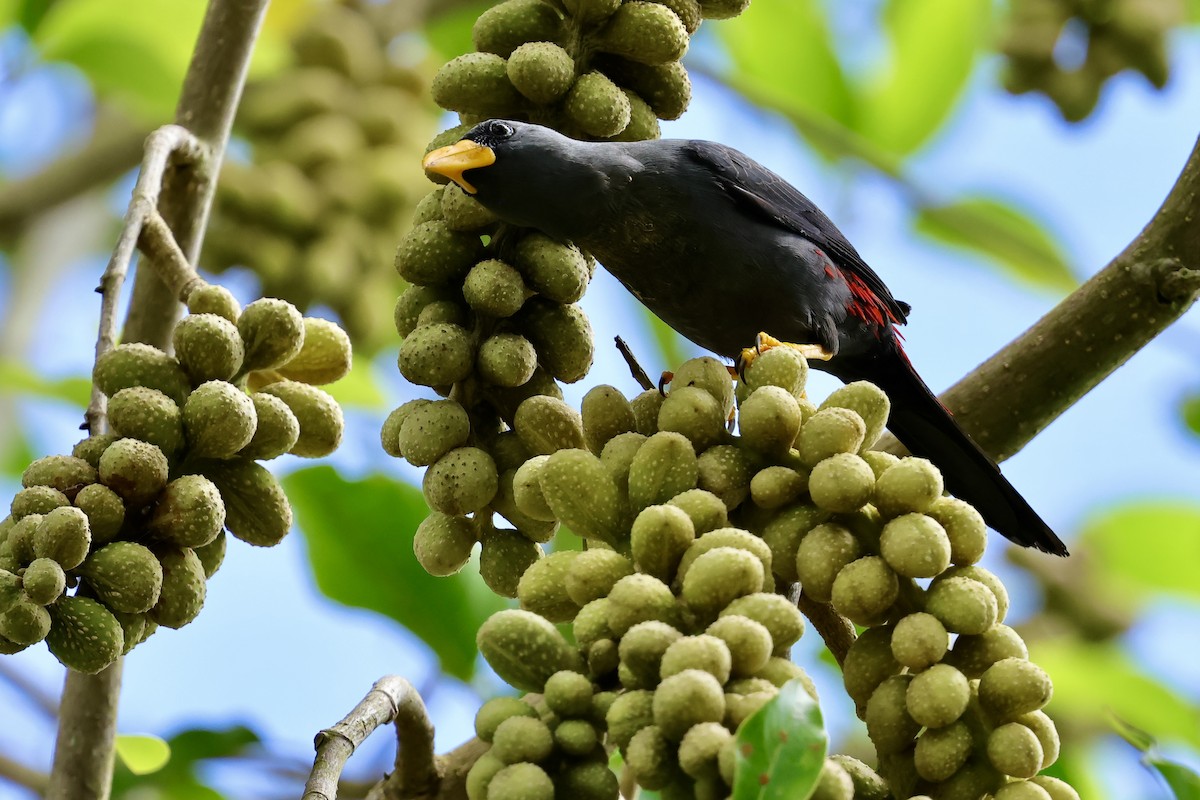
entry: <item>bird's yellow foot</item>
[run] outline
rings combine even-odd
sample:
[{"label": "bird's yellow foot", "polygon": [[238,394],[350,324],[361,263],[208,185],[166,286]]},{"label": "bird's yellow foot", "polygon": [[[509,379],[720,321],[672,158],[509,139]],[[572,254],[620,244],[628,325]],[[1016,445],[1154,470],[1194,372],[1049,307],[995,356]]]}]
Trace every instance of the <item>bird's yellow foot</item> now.
[{"label": "bird's yellow foot", "polygon": [[744,378],[745,371],[759,355],[768,350],[777,347],[788,347],[797,351],[808,360],[817,360],[828,361],[835,355],[826,349],[823,345],[810,343],[804,344],[785,342],[779,340],[765,332],[761,332],[757,335],[755,346],[744,348],[739,356],[734,370],[738,376]]}]

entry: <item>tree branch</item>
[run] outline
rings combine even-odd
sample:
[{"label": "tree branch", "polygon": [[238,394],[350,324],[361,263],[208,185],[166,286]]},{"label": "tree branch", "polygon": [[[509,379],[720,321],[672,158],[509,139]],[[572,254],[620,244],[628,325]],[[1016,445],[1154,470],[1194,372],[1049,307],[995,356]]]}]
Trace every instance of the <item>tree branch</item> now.
[{"label": "tree branch", "polygon": [[46,791],[48,784],[48,776],[21,763],[0,754],[0,779],[5,779],[13,783],[27,788],[40,794]]},{"label": "tree branch", "polygon": [[123,659],[118,660],[97,674],[89,675],[68,670],[65,683],[53,764],[46,796],[47,800],[105,800],[110,794],[115,751],[116,723]]},{"label": "tree branch", "polygon": [[346,762],[355,749],[378,727],[394,721],[398,740],[395,771],[382,782],[383,796],[408,797],[428,796],[437,792],[440,776],[433,748],[434,729],[419,693],[406,679],[394,675],[381,678],[364,698],[342,721],[318,734],[315,741],[317,752],[311,774],[306,784],[303,800],[333,800],[337,795],[338,784]]}]

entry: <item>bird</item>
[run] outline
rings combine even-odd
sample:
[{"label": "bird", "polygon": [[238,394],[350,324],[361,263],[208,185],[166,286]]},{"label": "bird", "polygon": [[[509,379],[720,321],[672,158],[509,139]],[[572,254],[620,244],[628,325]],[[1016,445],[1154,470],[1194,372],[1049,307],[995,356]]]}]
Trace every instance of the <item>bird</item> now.
[{"label": "bird", "polygon": [[667,139],[621,142],[575,140],[547,127],[515,120],[489,119],[474,126],[456,143],[431,151],[422,162],[427,173],[452,180],[505,223],[531,228],[584,249],[666,324],[702,348],[736,361],[761,332],[801,348],[813,366],[845,382],[868,380],[883,389],[893,404],[887,427],[912,454],[929,459],[942,470],[947,490],[976,507],[989,527],[1019,545],[1066,557],[1067,547],[1004,476],[993,459],[973,441],[917,373],[904,350],[899,327],[907,322],[911,306],[898,300],[837,227],[812,201],[779,175],[732,147],[705,140]]}]

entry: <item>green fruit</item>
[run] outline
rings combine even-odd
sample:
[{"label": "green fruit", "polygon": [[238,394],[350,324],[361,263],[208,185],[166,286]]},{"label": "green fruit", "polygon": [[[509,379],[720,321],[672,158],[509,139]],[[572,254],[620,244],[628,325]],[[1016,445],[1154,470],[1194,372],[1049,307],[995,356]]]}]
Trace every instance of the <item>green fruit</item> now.
[{"label": "green fruit", "polygon": [[399,355],[399,369],[406,379],[416,384],[435,387],[451,385],[466,378],[471,372],[474,365],[474,350],[469,333],[462,327],[449,323],[436,323],[415,328],[403,341]]},{"label": "green fruit", "polygon": [[292,450],[296,445],[300,435],[300,424],[294,412],[282,399],[266,392],[254,392],[250,397],[255,409],[256,425],[254,433],[250,440],[237,454],[243,458],[257,460],[269,460],[280,456]]},{"label": "green fruit", "polygon": [[[621,58],[609,58],[602,61],[605,72],[644,99],[658,118],[666,120],[678,119],[688,107],[691,96],[691,82],[686,68],[678,60],[656,65],[648,65]],[[804,365],[797,370],[803,369],[807,375],[807,363],[796,353],[794,358]],[[801,379],[798,393],[803,391],[803,379]],[[778,350],[795,352],[788,348],[774,348]]]},{"label": "green fruit", "polygon": [[606,138],[616,136],[628,126],[631,116],[631,106],[628,98],[614,82],[602,72],[593,70],[579,77],[570,88],[563,102],[564,111],[570,120],[589,137]]},{"label": "green fruit", "polygon": [[560,399],[543,395],[535,395],[521,403],[513,418],[513,426],[521,440],[532,454],[548,455],[560,450],[586,448],[586,442],[581,414]]},{"label": "green fruit", "polygon": [[572,629],[576,642],[582,649],[601,639],[610,639],[614,636],[608,626],[607,618],[608,612],[608,603],[607,598],[599,598],[583,605],[573,621]]},{"label": "green fruit", "polygon": [[251,441],[257,426],[254,403],[247,394],[228,382],[215,380],[200,385],[188,397],[182,412],[183,424],[187,435],[189,455],[201,458],[231,458]]},{"label": "green fruit", "polygon": [[940,497],[932,503],[926,513],[944,528],[950,543],[952,564],[965,565],[973,564],[981,558],[986,547],[987,529],[981,515],[971,506],[958,498]]},{"label": "green fruit", "polygon": [[797,607],[784,596],[763,592],[742,597],[733,601],[721,611],[720,617],[735,615],[742,616],[758,622],[766,627],[771,636],[775,655],[786,655],[794,644],[800,639],[805,629],[804,620]]},{"label": "green fruit", "polygon": [[97,469],[83,459],[71,456],[53,455],[40,458],[32,462],[22,473],[21,482],[23,487],[46,486],[61,492],[68,498],[72,498],[84,487],[97,481]]},{"label": "green fruit", "polygon": [[801,425],[801,412],[796,399],[789,390],[776,386],[763,386],[753,391],[741,405],[738,423],[742,439],[748,446],[769,457],[780,457],[787,453],[799,432]]},{"label": "green fruit", "polygon": [[832,585],[831,600],[835,609],[855,623],[866,626],[877,624],[885,617],[887,612],[898,597],[899,585],[896,573],[879,556],[865,556],[847,565],[839,572]]},{"label": "green fruit", "polygon": [[644,391],[636,396],[631,401],[631,406],[634,412],[637,432],[645,436],[650,436],[658,432],[658,415],[666,396],[656,389],[650,389]]},{"label": "green fruit", "polygon": [[487,10],[476,19],[472,31],[472,39],[476,50],[485,53],[492,53],[507,58],[525,42],[556,42],[564,35],[563,21],[559,13],[550,6],[537,0],[507,0]]},{"label": "green fruit", "polygon": [[982,707],[999,721],[1006,722],[1040,709],[1048,702],[1053,693],[1053,687],[1049,677],[1039,666],[1023,659],[1011,657],[996,662],[983,673],[979,685],[979,699]]},{"label": "green fruit", "polygon": [[725,438],[726,434],[725,428],[726,418],[718,401],[709,392],[697,387],[683,386],[673,390],[667,397],[660,408],[657,425],[659,431],[680,433],[690,441],[697,452],[701,452]]},{"label": "green fruit", "polygon": [[120,624],[110,611],[96,601],[86,598],[75,596],[62,598],[49,608],[52,625],[46,639],[51,653],[66,667],[77,672],[92,674],[97,673],[115,661],[121,654],[124,648],[124,634]]},{"label": "green fruit", "polygon": [[201,284],[192,290],[188,295],[186,302],[190,314],[196,315],[207,314],[213,314],[235,324],[241,312],[240,306],[233,294],[227,288],[214,284]]},{"label": "green fruit", "polygon": [[441,192],[441,218],[451,230],[467,232],[477,231],[494,225],[499,219],[478,201],[455,184],[448,184]]},{"label": "green fruit", "polygon": [[585,675],[571,671],[561,671],[553,675],[547,680],[544,690],[544,699],[551,710],[562,718],[571,719],[587,717],[591,713],[594,687]]},{"label": "green fruit", "polygon": [[1080,800],[1079,794],[1066,782],[1054,777],[1038,775],[1031,779],[1029,783],[1035,784],[1045,791],[1049,800]]},{"label": "green fruit", "polygon": [[507,766],[498,759],[485,752],[469,769],[465,783],[465,788],[468,800],[487,800],[487,794],[490,783],[496,774]]},{"label": "green fruit", "polygon": [[562,97],[570,87],[575,77],[575,62],[565,50],[552,42],[534,41],[521,44],[513,50],[506,65],[508,77],[513,85],[520,93],[533,102],[544,105],[552,103]]},{"label": "green fruit", "polygon": [[238,320],[237,326],[245,347],[245,353],[242,366],[242,371],[272,369],[285,365],[299,353],[304,344],[305,326],[300,312],[291,303],[273,298],[262,298],[251,303],[244,308]]},{"label": "green fruit", "polygon": [[582,554],[577,551],[565,550],[555,552],[529,566],[522,575],[518,584],[517,595],[522,608],[535,613],[552,622],[569,622],[574,618],[580,607],[567,592],[567,579],[572,570],[572,563]]},{"label": "green fruit", "polygon": [[615,545],[625,540],[629,529],[628,505],[598,458],[590,452],[580,449],[568,449],[554,452],[540,469],[539,484],[546,502],[559,520],[577,534],[586,538],[594,538]]},{"label": "green fruit", "polygon": [[[87,556],[91,543],[91,534],[87,516],[80,509],[72,507],[59,507],[41,517],[32,536],[32,553],[35,559],[50,559],[56,562],[65,570],[70,570],[80,565]],[[25,519],[33,520],[33,516]]]},{"label": "green fruit", "polygon": [[476,540],[476,530],[474,524],[466,518],[432,512],[418,526],[414,535],[413,548],[418,561],[425,570],[432,575],[441,577],[457,573],[468,562]]},{"label": "green fruit", "polygon": [[[486,316],[501,318],[509,317],[516,313],[524,304],[527,292],[521,273],[505,262],[495,259],[488,259],[474,264],[466,275],[463,285],[463,296],[469,306],[477,312]],[[400,335],[407,335],[402,330]]]},{"label": "green fruit", "polygon": [[348,374],[352,365],[352,354],[350,338],[342,328],[330,320],[306,316],[303,320],[305,333],[303,346],[295,356],[278,370],[283,377],[312,385],[321,385],[335,382]]},{"label": "green fruit", "polygon": [[1000,787],[993,796],[997,800],[1052,800],[1050,794],[1041,786],[1035,783],[1026,781],[1014,781]]},{"label": "green fruit", "polygon": [[418,324],[418,319],[425,308],[439,302],[452,302],[456,300],[455,292],[447,287],[433,286],[409,285],[398,297],[394,310],[394,323],[398,334],[402,337],[407,337]]},{"label": "green fruit", "polygon": [[607,726],[609,743],[621,748],[627,747],[633,736],[640,730],[653,724],[653,692],[646,690],[629,690],[622,693],[615,698],[605,716]]},{"label": "green fruit", "polygon": [[190,548],[171,548],[158,551],[157,558],[162,568],[162,579],[161,590],[157,602],[149,612],[149,618],[161,626],[177,629],[191,622],[199,613],[204,603],[206,592],[206,581],[204,568],[196,554]]},{"label": "green fruit", "polygon": [[74,504],[87,516],[93,545],[99,545],[112,540],[119,532],[124,522],[125,508],[121,498],[111,489],[101,484],[92,484],[81,489],[75,498]]},{"label": "green fruit", "polygon": [[593,388],[585,394],[581,406],[582,424],[587,444],[593,453],[601,455],[606,444],[619,434],[635,432],[636,422],[631,404],[616,387],[601,385]]},{"label": "green fruit", "polygon": [[839,453],[847,453],[856,454],[862,446],[867,428],[861,417],[852,410],[836,407],[830,407],[819,411],[804,423],[796,443],[802,465],[812,469],[821,461]]},{"label": "green fruit", "polygon": [[272,546],[281,541],[291,527],[292,511],[286,496],[275,477],[263,467],[251,461],[235,460],[210,462],[202,466],[203,474],[217,486],[226,510],[225,526],[236,538],[255,546]]},{"label": "green fruit", "polygon": [[784,466],[770,466],[758,471],[751,480],[750,491],[754,504],[760,508],[771,510],[783,507],[795,501],[809,489],[809,475]]},{"label": "green fruit", "polygon": [[664,679],[688,669],[697,669],[710,673],[722,686],[729,680],[732,667],[732,656],[726,643],[718,637],[706,634],[691,636],[685,636],[671,643],[663,654],[660,669],[660,676]]},{"label": "green fruit", "polygon": [[341,407],[333,397],[317,387],[291,380],[282,380],[263,387],[262,393],[277,397],[283,401],[296,417],[299,427],[299,434],[296,442],[289,452],[300,457],[317,458],[329,455],[339,446],[343,434],[344,422]]},{"label": "green fruit", "polygon": [[949,577],[935,580],[926,594],[926,611],[939,619],[949,632],[973,635],[983,634],[997,622],[997,607],[995,595],[983,583],[964,577]]},{"label": "green fruit", "polygon": [[933,519],[921,513],[907,513],[891,520],[884,527],[880,540],[881,555],[891,568],[901,575],[911,578],[926,578],[938,576],[949,566],[951,550],[948,538],[943,528]]},{"label": "green fruit", "polygon": [[706,628],[706,633],[724,641],[730,653],[731,659],[730,667],[732,677],[748,677],[757,673],[766,665],[771,656],[774,646],[769,630],[761,623],[743,615],[731,614],[722,616]]},{"label": "green fruit", "polygon": [[608,624],[614,635],[620,637],[641,621],[656,620],[674,625],[678,622],[678,611],[674,595],[666,584],[651,576],[642,574],[633,574],[620,579],[613,587],[608,597]]},{"label": "green fruit", "polygon": [[819,602],[830,602],[835,581],[843,568],[863,555],[861,545],[849,530],[839,524],[827,523],[812,528],[801,540],[794,559],[795,571],[805,594]]},{"label": "green fruit", "polygon": [[683,575],[681,597],[690,609],[705,619],[715,619],[718,613],[737,598],[758,592],[763,588],[764,572],[762,562],[752,554],[744,550],[728,547],[719,547],[698,556]]},{"label": "green fruit", "polygon": [[[772,553],[772,566],[774,574],[781,580],[787,583],[795,582],[798,578],[796,573],[797,553],[802,539],[812,528],[829,516],[809,503],[797,503],[774,513],[760,528],[763,540]],[[833,575],[829,579],[831,585]]]},{"label": "green fruit", "polygon": [[925,512],[941,497],[944,487],[941,474],[933,464],[925,459],[909,457],[903,459],[881,475],[877,483],[875,504],[885,517],[894,517],[915,512]]},{"label": "green fruit", "polygon": [[657,620],[646,620],[638,623],[629,628],[620,639],[619,645],[622,685],[627,689],[652,689],[659,683],[662,658],[667,649],[683,635],[678,630],[667,623]]},{"label": "green fruit", "polygon": [[687,360],[675,370],[671,379],[671,391],[687,387],[695,387],[705,390],[718,402],[723,415],[727,417],[733,408],[734,398],[733,385],[728,368],[717,359],[707,356]]},{"label": "green fruit", "polygon": [[925,669],[940,661],[947,652],[949,645],[949,634],[939,620],[928,613],[918,612],[906,616],[896,624],[891,644],[893,654],[899,663],[915,672]]},{"label": "green fruit", "polygon": [[651,505],[642,510],[634,520],[631,530],[631,553],[639,571],[649,574],[665,582],[672,581],[681,558],[695,539],[695,531],[692,521],[683,510],[673,505]]},{"label": "green fruit", "polygon": [[678,742],[693,725],[707,722],[719,722],[725,717],[725,696],[720,682],[710,673],[696,669],[687,669],[663,679],[654,692],[653,705],[654,722],[667,739]]},{"label": "green fruit", "polygon": [[726,695],[726,714],[723,720],[725,727],[735,730],[741,726],[743,722],[772,700],[778,693],[778,689],[766,681],[762,681],[763,686],[760,690],[748,691],[740,693],[730,693]]},{"label": "green fruit", "polygon": [[200,547],[213,541],[222,530],[225,520],[225,507],[216,485],[202,475],[185,475],[168,483],[147,525],[147,529],[155,539],[183,547]]},{"label": "green fruit", "polygon": [[486,585],[497,594],[505,597],[516,598],[520,578],[529,567],[545,555],[538,544],[510,529],[496,529],[484,532],[481,538],[480,573]]},{"label": "green fruit", "polygon": [[56,508],[71,505],[71,501],[60,491],[49,486],[35,485],[18,491],[12,501],[10,508],[12,521],[18,521],[24,517],[33,514],[43,515]]},{"label": "green fruit", "polygon": [[736,528],[723,528],[708,532],[698,537],[688,548],[681,559],[678,568],[677,581],[683,581],[695,560],[704,553],[719,547],[731,547],[749,552],[762,563],[764,578],[764,584],[768,589],[772,588],[772,553],[767,545],[758,537],[744,530]]},{"label": "green fruit", "polygon": [[720,498],[727,508],[731,510],[740,504],[749,493],[749,486],[755,470],[747,457],[740,448],[730,445],[717,445],[703,452],[697,460],[697,474],[696,485]]},{"label": "green fruit", "polygon": [[664,431],[652,435],[644,442],[630,464],[629,475],[629,489],[630,503],[633,509],[640,510],[648,506],[667,502],[680,493],[695,487],[699,472],[698,463],[692,443],[680,433]]},{"label": "green fruit", "polygon": [[451,230],[442,220],[434,220],[414,226],[401,241],[396,253],[394,265],[400,276],[410,283],[426,286],[437,284],[451,284],[460,283],[476,262],[481,251],[481,243],[478,234]]},{"label": "green fruit", "polygon": [[959,721],[942,728],[925,730],[918,739],[914,756],[915,767],[920,778],[931,781],[943,781],[951,777],[966,761],[973,749],[973,739],[969,728],[965,722]]},{"label": "green fruit", "polygon": [[1044,756],[1041,744],[1035,733],[1027,727],[1017,722],[1012,722],[998,726],[987,737],[987,753],[989,761],[1001,773],[1017,778],[1032,778],[1041,769]]},{"label": "green fruit", "polygon": [[970,698],[970,687],[966,677],[958,669],[946,664],[936,664],[914,676],[909,686],[906,700],[908,713],[923,727],[939,728],[950,724],[959,718],[966,709]]},{"label": "green fruit", "polygon": [[1020,716],[1016,721],[1028,728],[1036,735],[1043,752],[1043,758],[1039,769],[1046,769],[1057,761],[1060,751],[1061,744],[1058,732],[1054,722],[1041,710]]},{"label": "green fruit", "polygon": [[586,756],[595,750],[599,742],[599,738],[595,726],[589,722],[579,719],[569,719],[563,721],[555,728],[553,736],[556,747],[567,755],[576,756]]},{"label": "green fruit", "polygon": [[999,624],[978,635],[960,635],[945,660],[958,668],[971,679],[977,679],[993,664],[1003,659],[1010,658],[1028,659],[1028,650],[1020,635],[1008,626]]},{"label": "green fruit", "polygon": [[139,386],[161,391],[177,404],[183,403],[190,389],[188,378],[176,360],[162,351],[149,345],[137,343],[118,344],[97,359],[93,372],[93,379],[102,392],[111,397],[122,389]]},{"label": "green fruit", "polygon": [[513,764],[521,762],[538,762],[547,758],[553,752],[553,738],[550,730],[543,721],[534,717],[515,715],[501,722],[493,734],[491,754],[507,764]]},{"label": "green fruit", "polygon": [[855,411],[865,423],[865,432],[862,447],[866,449],[874,445],[884,430],[890,410],[890,401],[883,391],[873,384],[865,381],[856,381],[840,387],[830,394],[821,405],[821,409],[839,407]]},{"label": "green fruit", "polygon": [[479,348],[476,365],[477,371],[483,380],[493,385],[507,387],[518,387],[529,381],[537,368],[537,355],[532,343],[522,336],[511,333],[502,333],[494,335],[483,341]]},{"label": "green fruit", "polygon": [[606,25],[593,39],[597,49],[645,64],[660,64],[679,60],[687,50],[689,38],[684,25],[676,15],[664,6],[648,2],[636,1],[623,3],[609,19]]},{"label": "green fruit", "polygon": [[575,800],[617,800],[620,796],[618,778],[607,764],[593,761],[568,762],[561,767],[554,777],[556,795]]},{"label": "green fruit", "polygon": [[[508,79],[506,59],[502,56],[485,52],[475,52],[461,55],[444,64],[434,76],[430,88],[434,101],[444,109],[482,117],[494,115],[508,116],[524,106],[525,101]],[[401,275],[408,280],[414,280],[402,271]]]},{"label": "green fruit", "polygon": [[719,774],[717,761],[721,748],[733,738],[731,732],[718,722],[705,722],[694,726],[685,733],[680,742],[678,755],[680,766],[684,772],[695,778],[718,778]]},{"label": "green fruit", "polygon": [[163,568],[153,553],[142,545],[131,542],[113,542],[95,551],[79,568],[80,574],[103,603],[113,611],[128,613],[142,613],[150,610],[159,600],[164,578]]},{"label": "green fruit", "polygon": [[856,510],[872,500],[875,488],[875,476],[867,462],[854,453],[837,453],[822,460],[812,467],[808,482],[808,488],[814,504],[826,511],[843,513]]},{"label": "green fruit", "polygon": [[854,794],[854,784],[847,771],[835,761],[827,758],[823,764],[818,783],[809,800],[853,800]]},{"label": "green fruit", "polygon": [[[545,396],[560,400],[564,397],[557,382],[539,365],[527,382],[518,387],[509,388],[492,386],[487,388],[486,396],[498,415],[511,425],[517,409],[521,404],[532,397]],[[521,438],[513,431],[509,431],[519,442]],[[528,454],[528,447],[523,444]]]},{"label": "green fruit", "polygon": [[542,492],[540,481],[541,470],[549,455],[541,455],[531,458],[518,468],[513,478],[514,502],[519,510],[535,520],[552,521],[555,517]]},{"label": "green fruit", "polygon": [[591,366],[594,350],[592,328],[583,311],[576,304],[565,305],[538,298],[531,298],[525,305],[518,318],[526,336],[534,345],[538,352],[541,365],[556,379],[568,383],[572,383],[582,378]]},{"label": "green fruit", "polygon": [[470,423],[466,410],[455,400],[441,400],[424,404],[409,413],[402,425],[399,434],[399,449],[410,463],[417,466],[430,465],[452,449],[466,444],[470,431]]},{"label": "green fruit", "polygon": [[581,251],[573,245],[562,243],[539,232],[533,231],[520,238],[513,250],[514,265],[520,272],[529,287],[550,300],[564,304],[576,302],[583,296],[590,274]]},{"label": "green fruit", "polygon": [[13,604],[8,607],[7,611],[0,615],[0,635],[9,642],[19,645],[28,645],[35,644],[46,638],[52,625],[51,616],[44,607],[25,594],[21,594]]},{"label": "green fruit", "polygon": [[912,718],[906,707],[905,696],[912,678],[908,675],[897,675],[885,679],[871,695],[866,707],[864,717],[869,737],[880,755],[897,753],[909,748],[922,726]]},{"label": "green fruit", "polygon": [[673,496],[666,503],[679,508],[689,516],[697,535],[720,528],[727,527],[729,523],[727,510],[724,503],[715,494],[699,489],[690,489]]},{"label": "green fruit", "polygon": [[91,435],[75,444],[72,450],[72,456],[86,461],[94,469],[98,467],[100,457],[106,448],[121,437],[113,433]]},{"label": "green fruit", "polygon": [[542,691],[546,682],[553,674],[562,670],[582,671],[583,665],[578,653],[569,645],[552,623],[537,615],[526,611],[511,609],[494,613],[481,627],[477,635],[477,646],[487,662],[506,683],[524,691]]},{"label": "green fruit", "polygon": [[33,602],[39,605],[46,606],[58,599],[63,593],[66,582],[66,578],[63,568],[54,560],[47,558],[39,558],[31,562],[25,570],[22,580],[25,595]]},{"label": "green fruit", "polygon": [[951,577],[964,577],[981,583],[989,589],[995,598],[997,608],[996,621],[1001,623],[1005,619],[1010,603],[1008,592],[1004,585],[996,575],[984,568],[976,565],[950,567],[940,578],[947,579]]},{"label": "green fruit", "polygon": [[546,771],[535,764],[524,762],[507,765],[497,772],[488,785],[487,800],[554,800],[554,786]]},{"label": "green fruit", "polygon": [[432,509],[454,516],[459,516],[477,511],[487,505],[495,495],[498,487],[498,476],[495,463],[486,451],[473,447],[460,447],[449,451],[437,461],[426,471],[423,482],[423,491],[426,499]]},{"label": "green fruit", "polygon": [[223,562],[225,556],[227,543],[225,532],[223,530],[212,542],[194,549],[194,551],[201,562],[206,578],[211,578],[218,570]]},{"label": "green fruit", "polygon": [[[782,388],[797,399],[803,397],[808,373],[808,364],[796,349],[784,346],[772,348],[762,353],[745,369],[743,377],[746,388],[752,391],[767,386],[773,386]],[[640,95],[647,96],[645,92],[639,91]]]},{"label": "green fruit", "polygon": [[616,582],[634,572],[633,564],[624,556],[614,551],[594,548],[576,554],[577,558],[572,561],[563,581],[565,591],[574,605],[581,607],[594,600],[608,596]]},{"label": "green fruit", "polygon": [[407,402],[393,410],[386,419],[381,428],[381,445],[384,451],[394,457],[404,457],[399,445],[399,433],[402,428],[403,423],[412,412],[431,401],[424,399],[417,399]]},{"label": "green fruit", "polygon": [[894,657],[891,649],[892,629],[888,627],[876,627],[864,631],[850,647],[843,663],[843,682],[848,694],[861,709],[874,691],[886,678],[899,672],[901,667]]},{"label": "green fruit", "polygon": [[500,724],[509,718],[518,717],[537,718],[537,711],[526,702],[516,697],[498,697],[487,701],[480,708],[475,717],[475,731],[480,740],[491,743],[494,735]]},{"label": "green fruit", "polygon": [[34,535],[44,516],[39,514],[31,514],[14,523],[10,517],[6,518],[7,526],[3,539],[0,543],[0,568],[13,573],[26,565],[35,558],[33,543]]},{"label": "green fruit", "polygon": [[241,368],[245,354],[244,346],[235,323],[217,314],[193,313],[180,320],[173,334],[174,349],[181,366],[194,385],[213,380],[227,381],[233,378]]}]

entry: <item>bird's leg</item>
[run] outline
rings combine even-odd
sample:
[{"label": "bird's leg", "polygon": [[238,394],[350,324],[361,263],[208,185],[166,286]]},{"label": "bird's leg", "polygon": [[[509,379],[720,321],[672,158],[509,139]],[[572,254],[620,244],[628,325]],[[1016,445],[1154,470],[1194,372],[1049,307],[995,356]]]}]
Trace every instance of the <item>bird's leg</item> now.
[{"label": "bird's leg", "polygon": [[657,384],[657,388],[660,395],[666,396],[667,393],[665,387],[674,379],[674,374],[672,371],[664,370],[661,374]]},{"label": "bird's leg", "polygon": [[739,356],[736,367],[736,371],[739,376],[744,376],[745,371],[759,355],[768,350],[777,347],[788,347],[797,351],[808,360],[815,360],[829,361],[834,355],[822,345],[813,343],[803,344],[780,341],[766,332],[761,332],[757,335],[755,346],[744,348]]}]

